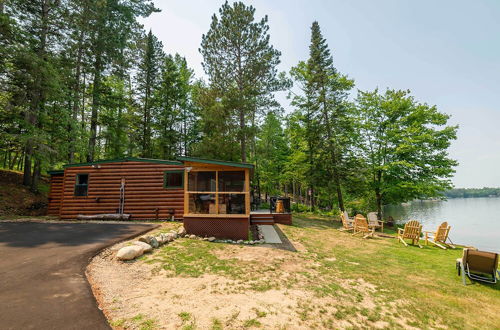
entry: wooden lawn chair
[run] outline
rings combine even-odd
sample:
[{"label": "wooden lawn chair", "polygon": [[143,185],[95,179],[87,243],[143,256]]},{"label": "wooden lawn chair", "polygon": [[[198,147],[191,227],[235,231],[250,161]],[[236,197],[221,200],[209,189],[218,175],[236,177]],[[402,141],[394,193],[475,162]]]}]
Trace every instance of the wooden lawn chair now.
[{"label": "wooden lawn chair", "polygon": [[341,213],[342,227],[340,230],[343,231],[353,231],[354,229],[353,222],[348,220],[350,219],[346,218],[345,213]]},{"label": "wooden lawn chair", "polygon": [[353,235],[361,234],[364,235],[363,238],[374,237],[374,228],[370,229],[366,218],[359,214],[355,216],[354,223],[354,230]]},{"label": "wooden lawn chair", "polygon": [[405,241],[405,239],[409,239],[412,240],[412,245],[417,245],[421,248],[423,248],[419,243],[420,237],[422,230],[422,225],[416,220],[410,220],[405,224],[404,229],[398,228],[398,240],[404,244],[405,246],[409,246],[408,245]]},{"label": "wooden lawn chair", "polygon": [[384,222],[380,220],[378,220],[378,217],[377,212],[371,212],[367,214],[368,224],[369,227],[374,229],[375,230],[378,228],[380,228],[381,232],[383,232]]},{"label": "wooden lawn chair", "polygon": [[449,227],[447,222],[443,222],[438,228],[436,231],[424,231],[425,235],[425,243],[427,246],[429,242],[445,250],[448,246],[449,247],[453,249],[456,248],[452,245],[447,243],[449,231],[451,230],[451,226],[450,225]]},{"label": "wooden lawn chair", "polygon": [[498,254],[496,253],[481,251],[475,249],[465,248],[463,251],[463,257],[456,260],[456,266],[458,271],[458,275],[462,275],[463,284],[466,285],[466,276],[468,276],[470,280],[482,281],[487,283],[496,284],[497,282],[497,272],[500,277],[500,271],[497,270],[498,266]]}]

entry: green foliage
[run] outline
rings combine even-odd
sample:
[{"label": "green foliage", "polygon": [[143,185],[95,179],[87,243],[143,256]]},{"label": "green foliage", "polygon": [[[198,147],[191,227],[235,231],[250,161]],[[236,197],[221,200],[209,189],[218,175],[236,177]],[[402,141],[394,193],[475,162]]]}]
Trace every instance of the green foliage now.
[{"label": "green foliage", "polygon": [[458,163],[449,158],[447,151],[451,141],[456,139],[457,126],[446,126],[449,116],[438,111],[435,106],[431,106],[417,102],[407,91],[387,90],[383,95],[376,90],[372,92],[360,92],[356,101],[357,105],[359,129],[363,138],[361,146],[368,174],[367,179],[376,199],[379,212],[382,204],[405,202],[416,198],[436,197],[440,195],[442,191],[451,187],[450,178],[454,172],[453,168]]},{"label": "green foliage", "polygon": [[[268,20],[267,15],[258,21],[255,20],[255,8],[236,1],[231,5],[226,1],[219,10],[219,16],[213,15],[209,31],[203,35],[200,51],[203,57],[203,67],[209,78],[210,88],[214,92],[207,94],[215,97],[214,103],[218,106],[210,107],[210,111],[217,111],[222,126],[221,130],[234,138],[235,134],[240,145],[240,157],[242,161],[247,161],[247,143],[252,141],[256,131],[255,126],[259,115],[267,109],[279,106],[275,101],[272,93],[283,89],[288,85],[284,75],[279,75],[277,71],[281,53],[270,44]],[[225,125],[225,122],[233,122],[237,125]],[[234,139],[227,142],[234,143]]]},{"label": "green foliage", "polygon": [[444,192],[444,196],[448,198],[465,198],[488,197],[496,197],[500,196],[500,188],[490,188],[485,187],[481,188],[459,188],[447,190]]},{"label": "green foliage", "polygon": [[330,196],[336,195],[339,208],[343,208],[343,202],[342,181],[347,180],[349,176],[347,163],[351,157],[350,153],[355,138],[352,129],[353,118],[351,112],[352,108],[347,101],[348,91],[353,88],[354,82],[338,72],[333,65],[333,59],[317,22],[313,22],[311,29],[311,38],[309,58],[306,62],[301,62],[291,70],[291,74],[303,93],[293,96],[292,103],[297,109],[292,118],[294,127],[301,127],[300,137],[304,140],[295,157],[306,161],[307,186],[312,191],[311,198],[311,205],[318,204],[318,199],[323,199],[318,195],[323,193],[326,198],[327,205],[333,206],[333,200]]}]

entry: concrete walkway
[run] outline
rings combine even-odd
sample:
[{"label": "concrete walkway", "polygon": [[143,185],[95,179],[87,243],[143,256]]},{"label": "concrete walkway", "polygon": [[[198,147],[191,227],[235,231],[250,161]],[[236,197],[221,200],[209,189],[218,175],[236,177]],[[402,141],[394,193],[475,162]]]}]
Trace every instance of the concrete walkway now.
[{"label": "concrete walkway", "polygon": [[0,222],[0,330],[13,329],[111,329],[104,315],[99,309],[85,276],[85,269],[91,258],[100,250],[117,242],[153,229],[157,225],[123,223],[119,224],[99,223],[32,223]]},{"label": "concrete walkway", "polygon": [[265,243],[277,244],[281,244],[282,242],[279,236],[274,227],[275,226],[269,225],[258,225],[258,227],[260,231],[263,235],[264,237]]}]

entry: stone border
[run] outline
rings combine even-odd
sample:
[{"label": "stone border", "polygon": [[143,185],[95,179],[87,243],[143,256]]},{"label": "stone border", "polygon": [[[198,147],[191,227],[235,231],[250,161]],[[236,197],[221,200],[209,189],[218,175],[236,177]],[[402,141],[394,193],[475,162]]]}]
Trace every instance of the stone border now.
[{"label": "stone border", "polygon": [[141,237],[130,245],[121,248],[117,251],[116,256],[117,259],[123,261],[129,261],[141,256],[145,253],[150,252],[154,249],[159,247],[176,239],[184,237],[191,239],[195,239],[218,243],[227,243],[232,244],[249,245],[264,244],[265,242],[263,235],[259,228],[257,226],[258,236],[258,240],[245,240],[217,239],[214,237],[201,237],[194,235],[188,235],[184,227],[180,227],[177,231],[173,230],[167,233],[161,233],[156,236],[151,236],[149,235]]}]

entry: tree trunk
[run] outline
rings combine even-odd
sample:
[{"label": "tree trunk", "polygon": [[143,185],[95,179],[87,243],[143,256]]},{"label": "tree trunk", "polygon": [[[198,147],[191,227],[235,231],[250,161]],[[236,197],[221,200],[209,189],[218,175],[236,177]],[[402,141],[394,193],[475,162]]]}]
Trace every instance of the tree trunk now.
[{"label": "tree trunk", "polygon": [[69,163],[74,163],[74,158],[76,138],[76,132],[75,128],[77,124],[77,118],[80,111],[80,89],[81,69],[83,53],[83,35],[84,33],[82,28],[79,35],[77,59],[76,64],[75,82],[73,94],[73,100],[72,117],[73,121],[70,126],[70,140],[69,153],[68,157]]},{"label": "tree trunk", "polygon": [[97,141],[97,125],[98,115],[100,103],[100,91],[102,68],[102,56],[99,49],[96,58],[94,68],[94,76],[92,96],[93,100],[90,124],[90,134],[88,146],[87,162],[91,162],[94,161],[96,141]]},{"label": "tree trunk", "polygon": [[377,216],[380,221],[382,218],[382,194],[380,191],[380,186],[382,178],[382,173],[381,171],[377,171],[377,186],[375,189],[376,200],[377,206]]},{"label": "tree trunk", "polygon": [[34,167],[33,172],[31,183],[31,191],[36,192],[38,192],[38,184],[41,174],[41,160],[37,158],[36,158],[34,163]]},{"label": "tree trunk", "polygon": [[242,162],[246,162],[246,140],[245,136],[246,134],[245,129],[246,131],[245,119],[245,115],[244,110],[240,110],[239,112],[240,130],[240,138],[241,154],[241,158]]}]

